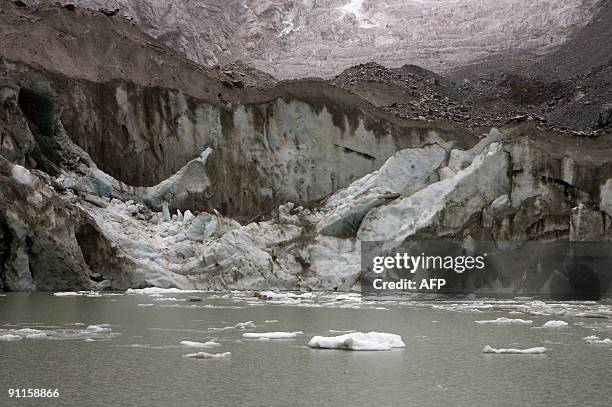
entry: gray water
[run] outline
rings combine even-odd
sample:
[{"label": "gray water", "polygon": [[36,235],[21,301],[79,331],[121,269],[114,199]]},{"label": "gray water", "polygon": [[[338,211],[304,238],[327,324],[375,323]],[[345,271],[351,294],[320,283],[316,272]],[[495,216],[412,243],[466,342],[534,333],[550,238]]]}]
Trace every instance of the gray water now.
[{"label": "gray water", "polygon": [[[49,293],[8,293],[0,297],[0,334],[27,327],[49,332],[48,338],[0,342],[0,406],[23,406],[303,406],[607,406],[612,405],[612,345],[591,345],[581,338],[588,336],[612,337],[611,303],[554,303],[550,306],[525,300],[505,302],[460,301],[392,303],[369,303],[323,298],[316,300],[290,300],[293,304],[261,300],[244,295],[185,294],[57,297]],[[313,335],[340,335],[327,330],[385,331],[402,335],[407,348],[378,352],[310,349],[305,345]],[[9,399],[8,388],[58,388],[59,399]],[[494,355],[481,353],[483,346],[523,348],[546,346],[546,355]],[[242,332],[304,331],[297,339],[261,341],[241,339]],[[477,324],[473,321],[503,317],[533,319],[533,326]],[[183,356],[196,351],[233,353],[230,359],[191,359]],[[178,344],[183,340],[220,342],[222,346],[210,349],[187,348]],[[212,331],[207,328],[224,327],[251,320],[257,325],[257,329]],[[111,324],[112,333],[81,334],[87,324]],[[545,329],[537,328],[552,318],[569,322],[567,328]],[[163,297],[182,300],[194,295],[205,297],[204,302],[160,301]],[[602,318],[577,317],[585,312]]]}]

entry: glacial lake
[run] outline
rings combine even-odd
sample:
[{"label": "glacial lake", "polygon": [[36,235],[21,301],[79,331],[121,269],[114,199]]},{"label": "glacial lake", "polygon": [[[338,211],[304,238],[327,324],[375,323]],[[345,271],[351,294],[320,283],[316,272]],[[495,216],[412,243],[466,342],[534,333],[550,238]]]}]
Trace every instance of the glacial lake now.
[{"label": "glacial lake", "polygon": [[[612,404],[612,344],[588,342],[584,337],[612,338],[612,302],[543,302],[528,298],[503,300],[463,299],[377,302],[361,301],[358,295],[317,295],[313,298],[279,298],[268,300],[253,297],[253,293],[162,292],[113,295],[91,294],[56,296],[52,293],[0,293],[0,335],[8,339],[0,342],[0,406],[319,406],[607,406]],[[312,349],[306,345],[313,335],[333,336],[349,330],[399,333],[407,347],[383,351],[362,351]],[[36,399],[8,398],[9,389],[58,388],[59,398]],[[244,332],[303,331],[295,340],[251,340],[242,338]],[[546,347],[546,354],[482,354],[485,344],[497,348],[519,348]],[[231,358],[195,359],[184,355],[201,351],[212,353],[231,352]],[[215,348],[196,348],[180,345],[180,341],[218,342]],[[504,317],[529,320],[533,323],[475,323]],[[558,328],[541,328],[546,321],[563,320],[569,325]],[[252,320],[257,328],[237,329],[234,325]],[[187,301],[194,296],[204,298],[200,302]]]}]

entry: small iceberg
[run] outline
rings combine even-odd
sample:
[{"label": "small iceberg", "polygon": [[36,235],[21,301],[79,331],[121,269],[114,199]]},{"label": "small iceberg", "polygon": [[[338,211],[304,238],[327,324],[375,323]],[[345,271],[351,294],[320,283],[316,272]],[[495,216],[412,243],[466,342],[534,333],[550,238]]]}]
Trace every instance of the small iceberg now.
[{"label": "small iceberg", "polygon": [[3,341],[17,341],[22,339],[22,337],[18,335],[8,334],[3,334],[5,335],[0,335],[0,342]]},{"label": "small iceberg", "polygon": [[311,299],[315,297],[314,293],[310,292],[299,293],[289,292],[277,293],[273,291],[263,291],[255,293],[255,297],[268,300],[275,300],[298,299]]},{"label": "small iceberg", "polygon": [[239,329],[251,329],[256,328],[256,325],[252,322],[254,321],[246,321],[248,322],[239,323],[234,326],[234,328]]},{"label": "small iceberg", "polygon": [[545,347],[537,347],[525,349],[502,349],[504,348],[497,349],[487,345],[482,350],[483,353],[498,354],[543,354],[547,351]]},{"label": "small iceberg", "polygon": [[124,294],[118,293],[104,293],[97,291],[89,290],[91,291],[84,291],[62,292],[57,292],[53,293],[53,296],[58,297],[83,297],[96,298],[112,296],[119,296]]},{"label": "small iceberg", "polygon": [[222,331],[234,329],[251,329],[256,328],[256,325],[251,321],[246,321],[248,322],[237,323],[236,325],[232,326],[220,327],[222,328],[212,327],[208,328],[208,330],[215,331]]},{"label": "small iceberg", "polygon": [[89,332],[97,333],[110,332],[112,331],[109,324],[100,324],[98,325],[91,325],[87,326],[85,330]]},{"label": "small iceberg", "polygon": [[295,339],[299,335],[304,334],[300,330],[295,332],[278,332],[256,333],[246,333],[242,334],[242,337],[248,339]]},{"label": "small iceberg", "polygon": [[183,356],[189,358],[206,359],[227,358],[231,358],[231,352],[218,353],[214,354],[209,353],[205,352],[198,352],[194,353],[190,353]]},{"label": "small iceberg", "polygon": [[82,295],[78,292],[55,292],[53,295],[57,297],[66,297],[78,296]]},{"label": "small iceberg", "polygon": [[46,333],[44,332],[38,332],[34,333],[28,334],[24,337],[27,339],[45,339],[48,337]]},{"label": "small iceberg", "polygon": [[564,321],[558,320],[552,320],[547,322],[541,327],[544,328],[557,328],[564,327],[568,326],[568,323]]},{"label": "small iceberg", "polygon": [[130,288],[126,290],[124,294],[164,294],[175,293],[179,294],[190,293],[200,293],[204,291],[200,290],[184,290],[176,288],[169,288],[151,287],[147,287],[149,288],[135,289]]},{"label": "small iceberg", "polygon": [[68,328],[42,330],[31,328],[26,328],[5,330],[0,328],[0,341],[10,341],[24,339],[32,339],[36,340],[45,339],[69,339],[74,340],[97,339],[110,339],[121,334],[112,332],[111,325],[105,324],[90,325],[83,329],[66,329]]},{"label": "small iceberg", "polygon": [[590,335],[592,336],[583,337],[582,339],[587,341],[590,344],[602,344],[607,345],[612,344],[612,339],[608,338],[602,339],[595,335]]},{"label": "small iceberg", "polygon": [[212,341],[203,342],[187,341],[181,341],[180,344],[184,346],[193,347],[214,347],[219,346],[222,344]]},{"label": "small iceberg", "polygon": [[475,321],[475,323],[482,324],[532,324],[533,322],[532,320],[516,319],[509,318],[503,317],[501,317],[494,320],[481,320]]},{"label": "small iceberg", "polygon": [[308,342],[308,346],[314,348],[339,349],[362,351],[387,351],[393,348],[404,348],[405,344],[399,335],[387,333],[373,332],[364,333],[360,332],[356,332],[343,335],[329,337],[319,336],[315,336]]}]

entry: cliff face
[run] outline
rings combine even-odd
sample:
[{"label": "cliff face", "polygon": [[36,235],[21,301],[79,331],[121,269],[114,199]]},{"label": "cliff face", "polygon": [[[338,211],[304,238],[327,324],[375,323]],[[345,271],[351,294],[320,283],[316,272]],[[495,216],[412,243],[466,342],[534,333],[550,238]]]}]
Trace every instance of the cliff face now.
[{"label": "cliff face", "polygon": [[[0,64],[0,276],[4,290],[111,288],[154,286],[211,289],[350,289],[359,279],[361,242],[441,239],[493,241],[512,249],[529,240],[611,240],[612,220],[612,143],[608,135],[587,138],[568,135],[546,128],[534,118],[518,118],[480,138],[458,124],[398,118],[360,99],[357,95],[320,80],[287,81],[270,86],[249,86],[255,79],[247,73],[209,70],[192,65],[126,24],[95,14],[56,9],[31,13],[9,5],[4,11],[6,37],[18,26],[33,24],[32,38],[52,38],[45,55],[32,48],[19,52],[3,43]],[[80,53],[70,47],[62,60],[54,52],[67,45],[51,26],[44,30],[33,22],[51,16],[62,18],[62,27],[87,26],[90,34],[111,35],[99,48],[132,49],[143,66],[130,66],[123,57],[106,69],[100,53]],[[491,286],[500,292],[548,292],[552,284],[572,290],[571,279],[551,270],[526,283],[521,269],[514,274],[472,281],[473,290]],[[601,293],[611,295],[612,283],[602,280]],[[72,71],[63,69],[67,61],[83,68]]]}]

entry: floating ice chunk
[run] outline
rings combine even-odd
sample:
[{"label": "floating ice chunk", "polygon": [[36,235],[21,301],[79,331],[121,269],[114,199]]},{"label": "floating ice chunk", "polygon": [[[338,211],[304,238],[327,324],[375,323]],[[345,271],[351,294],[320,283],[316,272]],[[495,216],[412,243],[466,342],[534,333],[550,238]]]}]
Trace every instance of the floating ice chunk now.
[{"label": "floating ice chunk", "polygon": [[264,323],[274,323],[279,322],[278,320],[265,320]]},{"label": "floating ice chunk", "polygon": [[532,324],[533,322],[532,320],[514,319],[504,317],[500,317],[494,320],[481,320],[475,321],[476,323],[481,324]]},{"label": "floating ice chunk", "polygon": [[37,332],[29,334],[28,334],[24,337],[27,339],[43,339],[47,338],[47,334],[46,333],[41,331],[42,332]]},{"label": "floating ice chunk", "polygon": [[221,353],[212,354],[204,352],[198,352],[194,353],[187,354],[183,357],[192,358],[204,359],[219,358],[230,358],[231,356],[231,352],[227,352]]},{"label": "floating ice chunk", "polygon": [[245,333],[241,336],[248,339],[258,339],[262,338],[269,339],[293,339],[300,335],[304,334],[300,330],[295,332],[278,332],[256,333]]},{"label": "floating ice chunk", "polygon": [[30,335],[34,335],[44,333],[43,331],[37,329],[27,328],[21,328],[23,329],[11,330],[15,333],[25,336]]},{"label": "floating ice chunk", "polygon": [[137,304],[137,306],[144,307],[149,307],[154,306],[154,304],[148,303],[141,303]]},{"label": "floating ice chunk", "polygon": [[547,322],[541,327],[546,328],[555,328],[564,327],[568,326],[568,323],[564,321],[558,320],[552,320]]},{"label": "floating ice chunk", "polygon": [[354,333],[357,331],[355,330],[338,330],[328,329],[328,332],[333,333]]},{"label": "floating ice chunk", "polygon": [[274,300],[297,299],[310,299],[314,297],[314,293],[310,292],[300,293],[301,294],[289,292],[283,293],[278,293],[271,291],[262,291],[264,292],[259,292],[255,294],[255,296],[263,299]]},{"label": "floating ice chunk", "polygon": [[248,322],[239,323],[234,326],[234,328],[239,329],[251,329],[256,328],[256,325],[251,321],[246,321]]},{"label": "floating ice chunk", "polygon": [[607,344],[612,344],[612,339],[608,338],[602,339],[595,335],[591,335],[583,338],[582,339],[587,341],[590,344],[604,344],[609,345]]},{"label": "floating ice chunk", "polygon": [[5,335],[0,335],[0,341],[17,341],[22,339],[22,337],[18,335],[8,334],[3,334]]},{"label": "floating ice chunk", "polygon": [[188,301],[185,299],[181,299],[174,297],[160,297],[158,298],[154,298],[153,301],[170,301],[181,302]]},{"label": "floating ice chunk", "polygon": [[336,296],[335,299],[338,301],[344,301],[361,302],[362,299],[360,294],[348,293],[346,294],[341,294]]},{"label": "floating ice chunk", "polygon": [[0,336],[8,338],[7,340],[19,340],[13,336],[17,336],[21,339],[76,339],[81,340],[90,338],[93,339],[110,339],[119,335],[118,333],[112,333],[112,331],[109,324],[101,324],[99,325],[91,325],[84,329],[59,329],[55,330],[51,329],[42,331],[38,329],[28,328],[5,330],[0,329]]},{"label": "floating ice chunk", "polygon": [[209,327],[208,330],[213,331],[221,331],[233,329],[235,328],[231,326],[227,326],[225,327]]},{"label": "floating ice chunk", "polygon": [[156,294],[182,293],[192,293],[203,292],[200,290],[183,290],[176,288],[167,288],[151,287],[140,289],[129,289],[124,292],[127,294],[149,294],[147,295]]},{"label": "floating ice chunk", "polygon": [[545,347],[537,347],[525,349],[506,349],[502,348],[498,349],[492,347],[486,344],[482,351],[483,353],[504,354],[543,354],[547,351]]},{"label": "floating ice chunk", "polygon": [[256,325],[251,321],[246,321],[248,322],[239,323],[233,326],[228,326],[219,328],[215,327],[211,327],[207,329],[209,330],[214,331],[221,331],[233,329],[251,329],[256,328]]},{"label": "floating ice chunk", "polygon": [[364,333],[359,332],[331,337],[315,336],[308,342],[308,346],[314,348],[341,349],[360,351],[386,351],[395,348],[404,348],[405,344],[399,335],[387,333],[373,332]]},{"label": "floating ice chunk", "polygon": [[600,339],[599,337],[595,335],[591,335],[591,336],[584,337],[581,339],[588,341],[594,340],[598,340]]},{"label": "floating ice chunk", "polygon": [[56,292],[52,295],[59,297],[80,296],[81,294],[77,292]]},{"label": "floating ice chunk", "polygon": [[270,302],[276,305],[301,305],[302,303],[301,299],[295,298],[287,298],[285,299],[281,299],[271,300]]},{"label": "floating ice chunk", "polygon": [[203,342],[185,341],[181,341],[180,344],[184,346],[195,347],[214,347],[222,345],[218,343],[213,341],[209,341],[202,343]]},{"label": "floating ice chunk", "polygon": [[86,331],[91,332],[97,333],[110,332],[112,331],[109,324],[100,324],[98,325],[90,325],[86,327]]},{"label": "floating ice chunk", "polygon": [[[53,295],[57,297],[67,297],[86,296],[94,296],[99,297],[104,295],[98,291],[78,291],[74,292],[55,292]],[[121,295],[119,294],[114,294],[106,293],[108,294],[103,294],[108,296],[113,295]]]}]

